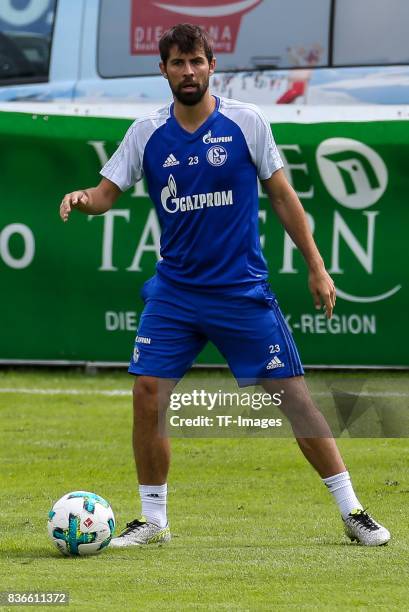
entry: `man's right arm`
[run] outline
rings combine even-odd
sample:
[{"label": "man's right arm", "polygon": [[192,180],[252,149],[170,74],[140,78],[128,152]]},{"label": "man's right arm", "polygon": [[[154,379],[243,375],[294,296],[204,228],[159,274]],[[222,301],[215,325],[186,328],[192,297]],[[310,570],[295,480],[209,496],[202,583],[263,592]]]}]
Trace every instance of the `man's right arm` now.
[{"label": "man's right arm", "polygon": [[115,202],[122,192],[117,185],[108,179],[103,178],[97,187],[75,191],[64,196],[60,206],[60,217],[64,222],[68,221],[69,216],[73,209],[79,210],[79,211],[89,215],[97,215],[102,214],[111,209]]}]

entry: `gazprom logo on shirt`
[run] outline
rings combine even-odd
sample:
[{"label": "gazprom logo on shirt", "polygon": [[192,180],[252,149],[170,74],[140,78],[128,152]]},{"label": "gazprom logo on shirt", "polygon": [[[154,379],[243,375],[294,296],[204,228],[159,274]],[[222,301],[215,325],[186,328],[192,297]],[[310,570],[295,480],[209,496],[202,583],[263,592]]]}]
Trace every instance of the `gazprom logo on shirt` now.
[{"label": "gazprom logo on shirt", "polygon": [[212,133],[210,129],[203,137],[203,143],[206,144],[214,144],[221,143],[232,142],[233,138],[232,136],[228,136],[212,137]]},{"label": "gazprom logo on shirt", "polygon": [[207,208],[233,205],[233,190],[194,194],[180,197],[177,197],[177,187],[176,182],[172,174],[168,177],[168,185],[161,190],[161,204],[167,213],[185,212]]}]

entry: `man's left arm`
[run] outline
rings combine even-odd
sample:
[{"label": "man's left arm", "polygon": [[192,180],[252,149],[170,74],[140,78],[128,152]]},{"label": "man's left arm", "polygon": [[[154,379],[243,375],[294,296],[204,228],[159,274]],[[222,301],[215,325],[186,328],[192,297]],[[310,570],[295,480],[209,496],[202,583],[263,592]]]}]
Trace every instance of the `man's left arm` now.
[{"label": "man's left arm", "polygon": [[327,272],[322,258],[315,243],[301,202],[286,177],[284,172],[281,168],[268,179],[261,181],[266,191],[275,212],[287,232],[301,252],[307,264],[309,272],[309,287],[313,297],[316,308],[320,308],[322,301],[325,306],[327,318],[331,318],[336,298],[336,293],[333,281]]}]

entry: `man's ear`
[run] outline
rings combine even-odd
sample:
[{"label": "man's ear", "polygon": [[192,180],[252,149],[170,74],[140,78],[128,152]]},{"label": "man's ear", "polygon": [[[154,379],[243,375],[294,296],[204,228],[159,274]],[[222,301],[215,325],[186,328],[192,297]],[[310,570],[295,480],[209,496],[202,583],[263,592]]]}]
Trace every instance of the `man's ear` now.
[{"label": "man's ear", "polygon": [[215,72],[216,66],[216,59],[214,56],[209,64],[210,77]]},{"label": "man's ear", "polygon": [[162,62],[160,62],[159,65],[160,70],[163,77],[167,79],[168,77],[166,71],[166,67],[164,63]]}]

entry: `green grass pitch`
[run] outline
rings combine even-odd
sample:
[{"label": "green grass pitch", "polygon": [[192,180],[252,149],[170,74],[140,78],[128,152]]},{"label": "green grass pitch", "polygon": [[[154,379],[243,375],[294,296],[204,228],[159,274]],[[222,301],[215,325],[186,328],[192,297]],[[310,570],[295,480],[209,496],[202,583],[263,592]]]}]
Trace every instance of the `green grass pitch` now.
[{"label": "green grass pitch", "polygon": [[[54,501],[67,492],[80,489],[94,491],[110,501],[117,519],[117,531],[139,514],[131,442],[131,409],[129,397],[103,397],[91,395],[38,395],[19,393],[18,389],[47,388],[92,390],[99,389],[131,389],[132,379],[125,373],[101,373],[93,377],[79,372],[0,371],[0,389],[16,389],[15,393],[0,392],[1,430],[0,591],[69,591],[71,610],[285,610],[300,609],[341,610],[406,610],[409,599],[407,574],[408,554],[409,447],[407,439],[391,438],[342,439],[338,440],[359,497],[377,519],[391,530],[393,539],[388,546],[371,549],[347,543],[335,504],[311,467],[306,463],[292,438],[226,439],[174,439],[172,466],[169,481],[169,511],[173,540],[168,546],[120,550],[107,549],[99,557],[63,559],[50,543],[46,532],[47,514]],[[383,392],[407,385],[407,374],[374,375]],[[320,373],[308,375],[311,388],[320,388],[327,375]]]}]

